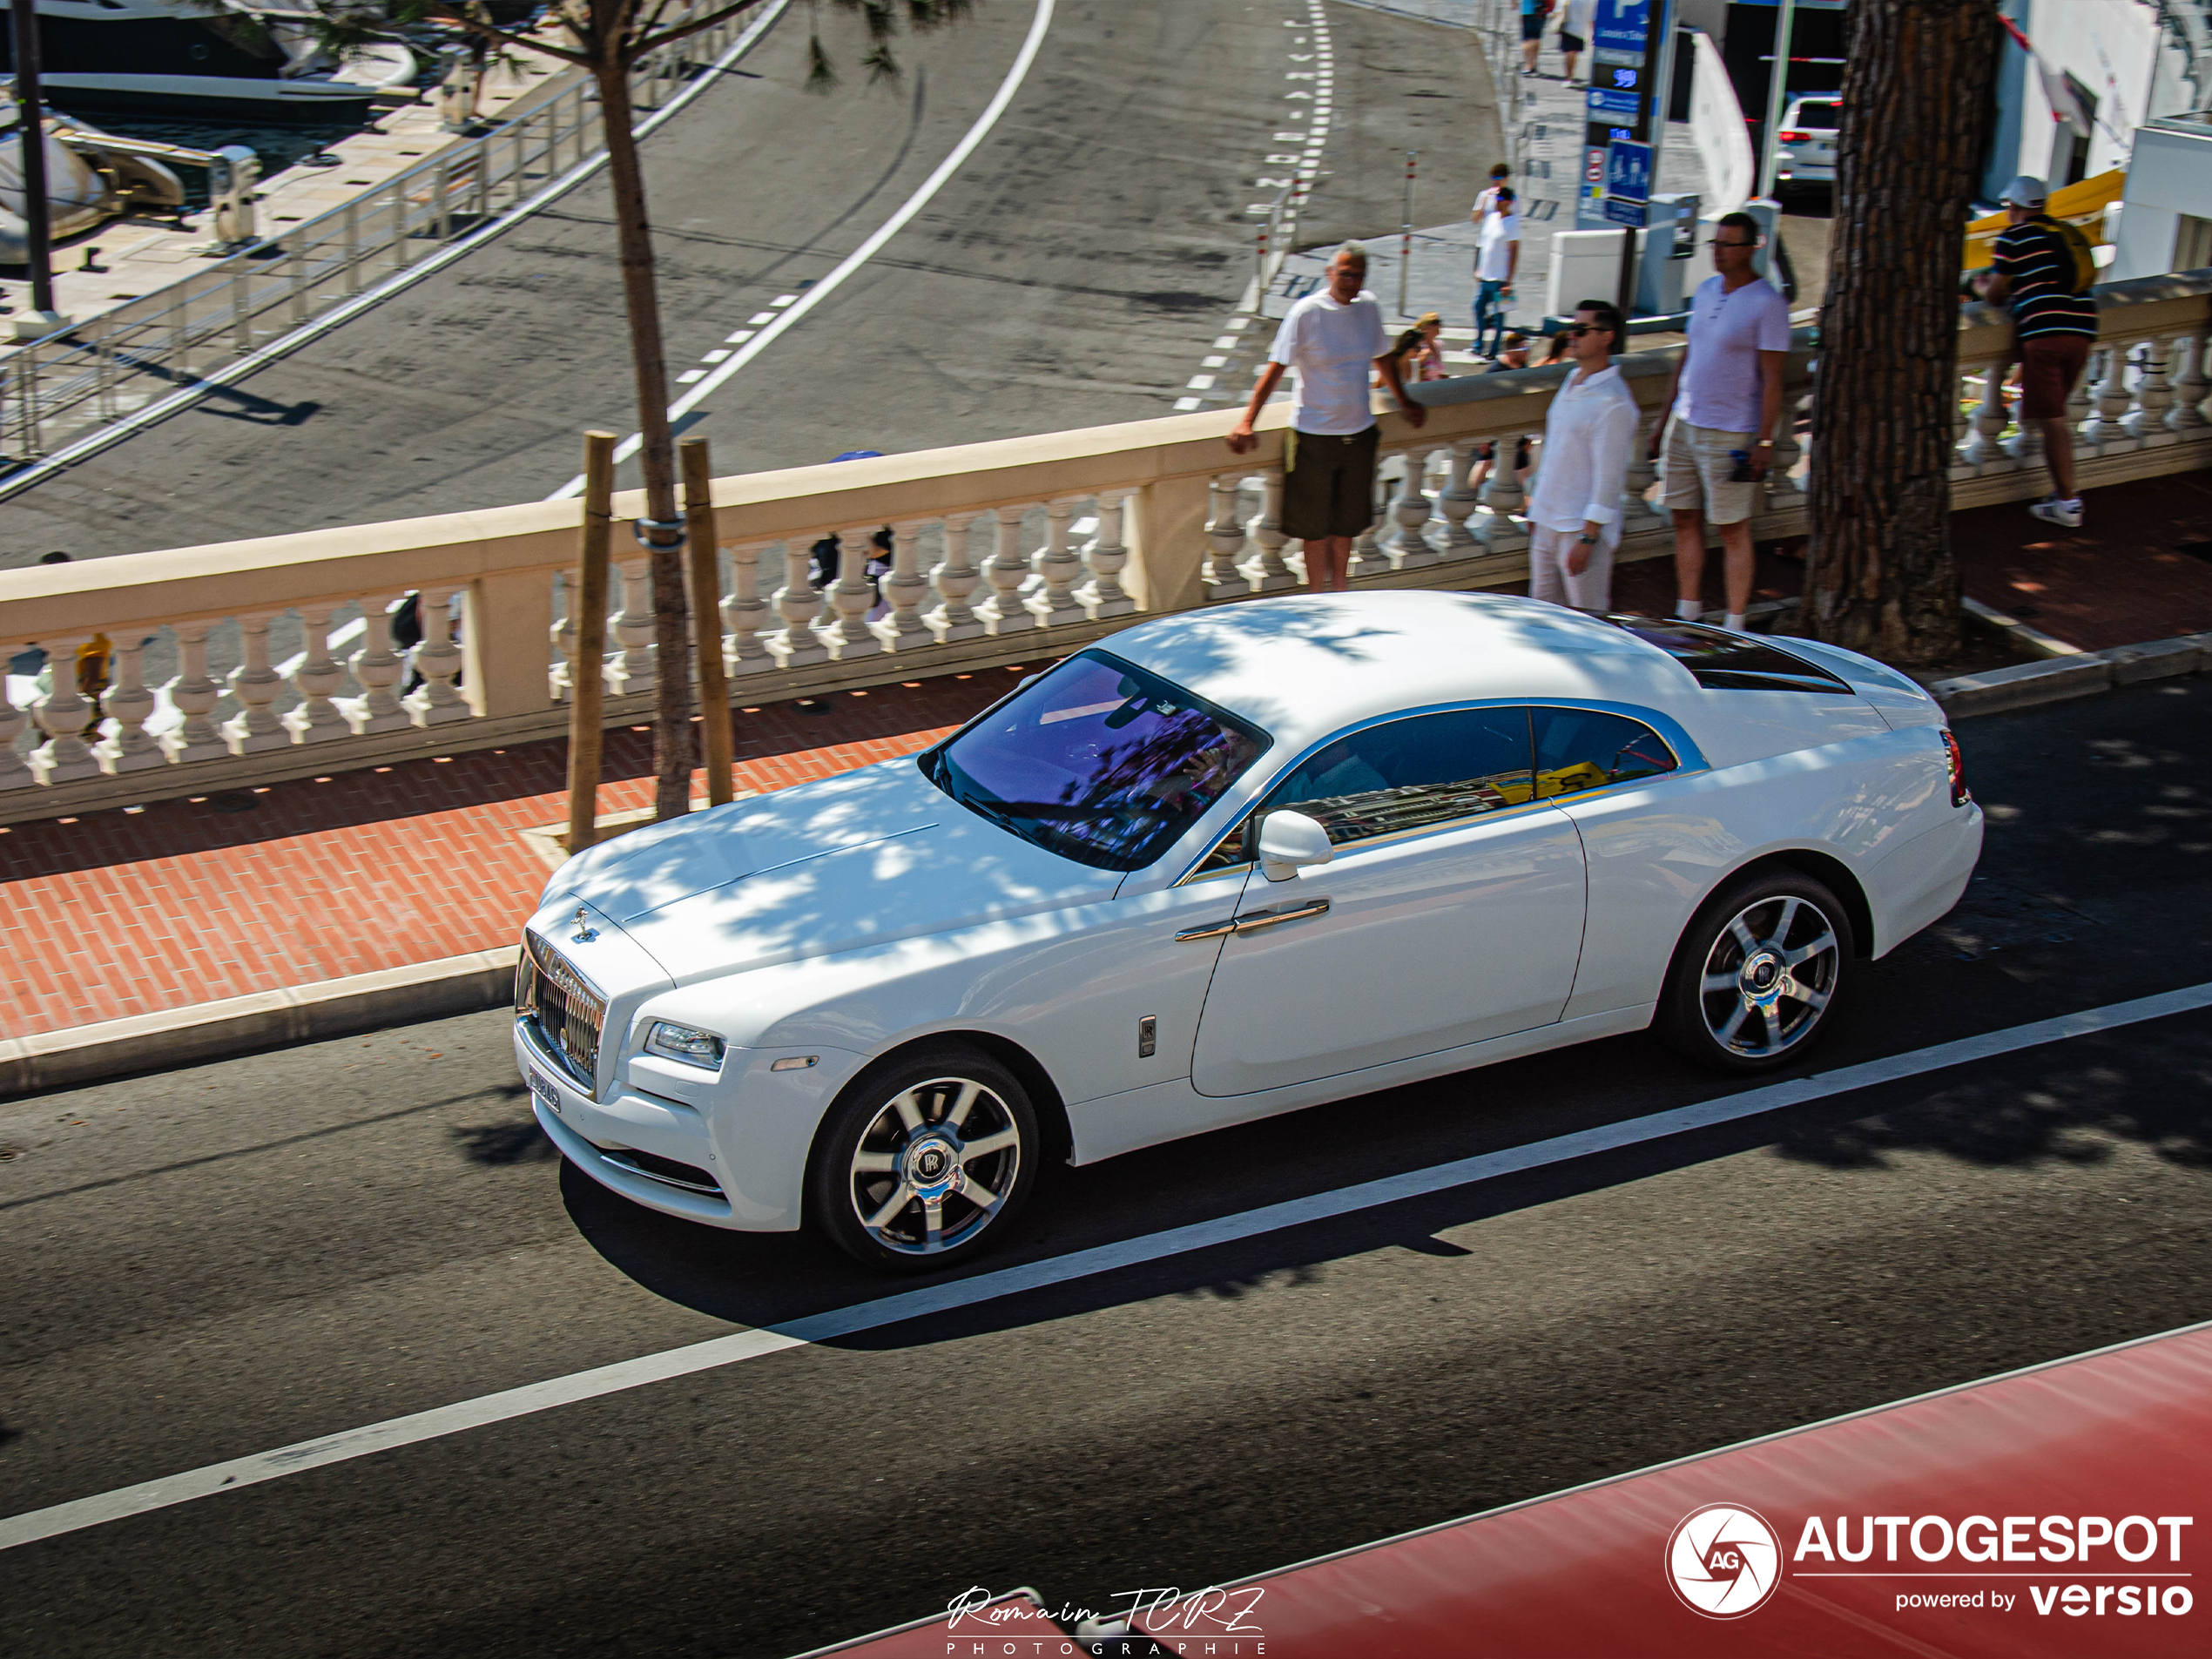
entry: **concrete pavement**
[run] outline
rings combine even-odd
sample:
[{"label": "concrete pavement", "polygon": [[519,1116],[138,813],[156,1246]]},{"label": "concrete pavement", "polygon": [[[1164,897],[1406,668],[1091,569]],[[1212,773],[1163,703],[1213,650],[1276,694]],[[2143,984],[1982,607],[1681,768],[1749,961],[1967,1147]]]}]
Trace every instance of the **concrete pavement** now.
[{"label": "concrete pavement", "polygon": [[[2203,1318],[2212,1249],[2212,1168],[2197,1080],[2212,1056],[2212,1020],[2189,1015],[873,1332],[409,1447],[10,1551],[10,1636],[24,1653],[783,1653],[909,1616],[974,1583],[1104,1605],[1131,1585],[1204,1582],[1784,1426]],[[644,1214],[558,1167],[531,1123],[494,1013],[0,1106],[10,1283],[0,1341],[11,1363],[0,1457],[10,1513],[709,1336],[880,1296],[887,1287],[803,1238],[722,1235]],[[1858,978],[1858,1001],[1817,1062],[1827,1068],[2192,982],[2205,953],[2212,844],[2199,830],[2209,685],[2191,679],[1972,724],[1968,773],[1992,819],[1983,877],[1952,918]],[[1064,1173],[991,1267],[1051,1255],[1727,1093],[1636,1036],[1375,1096]]]}]

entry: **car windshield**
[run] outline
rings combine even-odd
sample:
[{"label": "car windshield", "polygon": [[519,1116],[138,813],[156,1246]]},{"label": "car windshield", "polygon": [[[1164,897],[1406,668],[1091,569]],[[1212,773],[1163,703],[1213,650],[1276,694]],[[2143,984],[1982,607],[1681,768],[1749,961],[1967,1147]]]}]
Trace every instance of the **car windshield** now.
[{"label": "car windshield", "polygon": [[1102,651],[1087,651],[1062,664],[920,759],[925,774],[944,792],[995,824],[1050,852],[1093,867],[1127,872],[1141,869],[1163,853],[1271,745],[1266,734],[1164,679]]}]

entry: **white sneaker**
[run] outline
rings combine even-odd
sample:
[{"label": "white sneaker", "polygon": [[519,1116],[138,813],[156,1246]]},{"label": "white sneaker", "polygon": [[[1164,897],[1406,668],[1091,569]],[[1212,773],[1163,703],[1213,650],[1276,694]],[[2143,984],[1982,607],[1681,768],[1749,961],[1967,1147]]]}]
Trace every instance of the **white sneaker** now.
[{"label": "white sneaker", "polygon": [[2079,528],[2083,523],[2083,508],[2080,499],[2064,500],[2052,496],[2031,503],[2028,509],[2032,515],[2040,520],[2067,528]]},{"label": "white sneaker", "polygon": [[1730,632],[1743,632],[1746,631],[1746,618],[1743,615],[1733,613],[1725,613],[1723,626]]},{"label": "white sneaker", "polygon": [[1678,600],[1676,610],[1676,619],[1695,623],[1702,619],[1703,610],[1701,602],[1688,600]]}]

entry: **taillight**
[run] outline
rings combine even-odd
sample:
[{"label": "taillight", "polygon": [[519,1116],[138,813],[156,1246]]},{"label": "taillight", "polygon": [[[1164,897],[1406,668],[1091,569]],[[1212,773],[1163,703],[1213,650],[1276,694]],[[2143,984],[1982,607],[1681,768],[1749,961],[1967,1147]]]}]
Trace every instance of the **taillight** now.
[{"label": "taillight", "polygon": [[1939,732],[1947,754],[1951,802],[1955,808],[1968,804],[1972,798],[1965,778],[1962,752],[1955,738],[1947,728]]},{"label": "taillight", "polygon": [[1806,132],[1784,130],[1777,134],[1778,141],[1784,143],[1799,143],[1811,141],[1811,135]]}]

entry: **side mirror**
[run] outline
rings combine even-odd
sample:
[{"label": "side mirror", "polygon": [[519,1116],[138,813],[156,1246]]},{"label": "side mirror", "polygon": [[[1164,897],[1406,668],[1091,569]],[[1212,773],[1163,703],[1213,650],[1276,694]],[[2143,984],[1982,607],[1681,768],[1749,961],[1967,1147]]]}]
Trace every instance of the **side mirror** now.
[{"label": "side mirror", "polygon": [[1294,811],[1280,810],[1269,813],[1262,824],[1259,840],[1260,861],[1264,875],[1272,882],[1292,878],[1302,867],[1325,865],[1333,859],[1333,848],[1323,826],[1312,818]]}]

